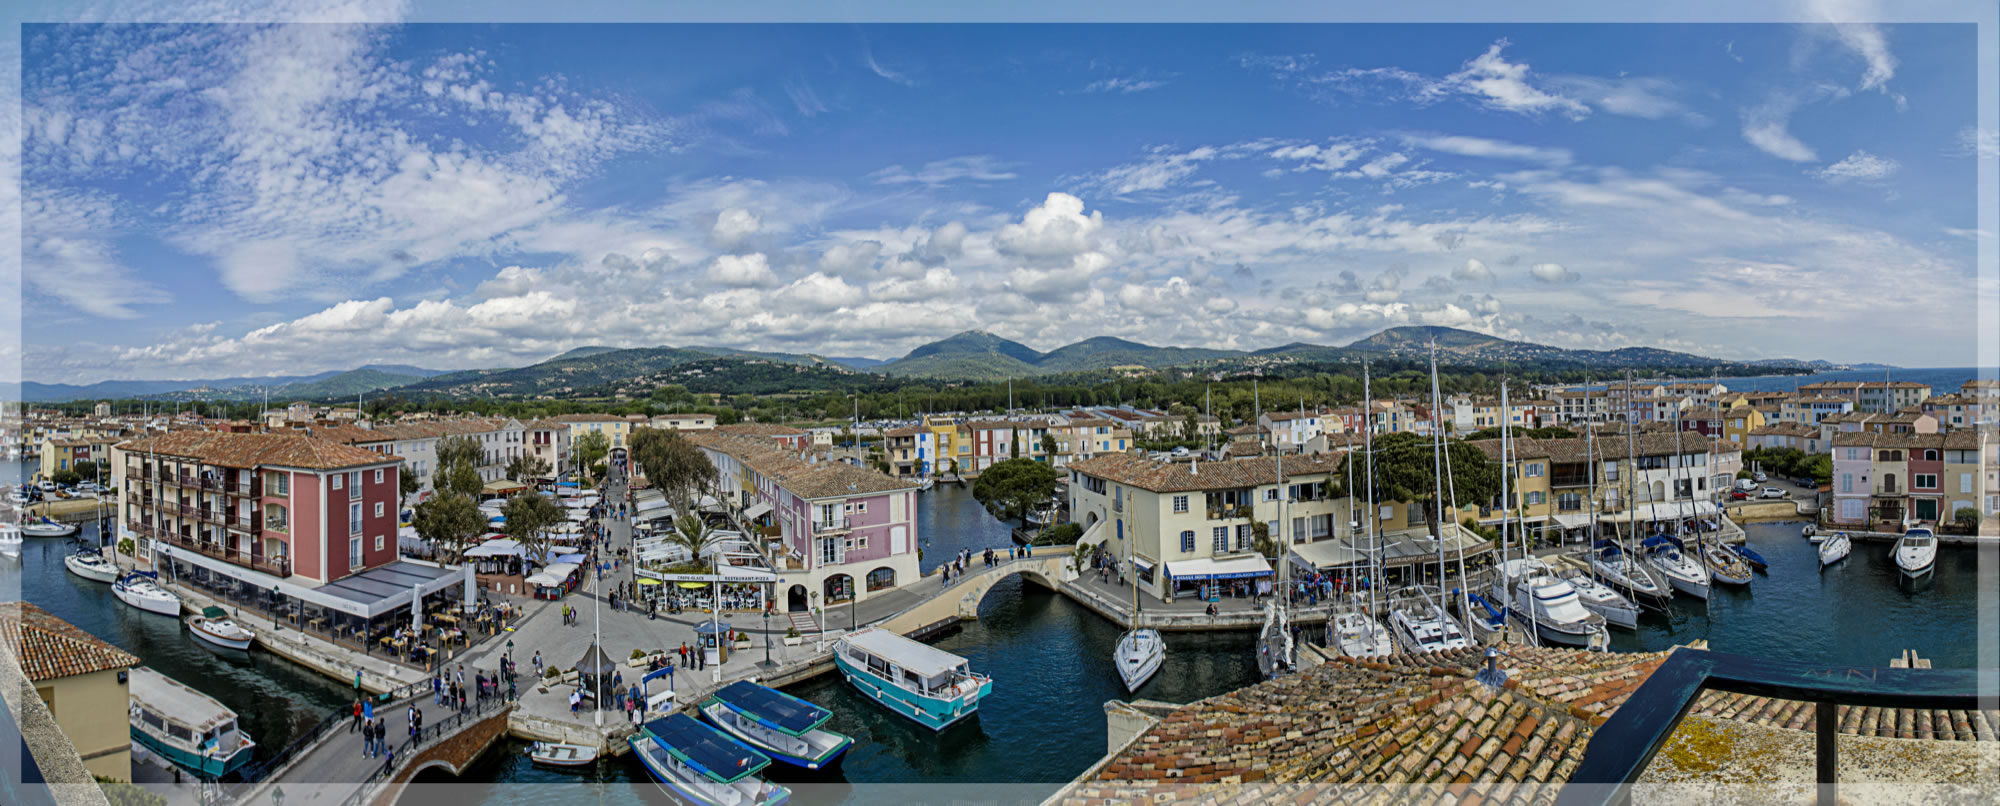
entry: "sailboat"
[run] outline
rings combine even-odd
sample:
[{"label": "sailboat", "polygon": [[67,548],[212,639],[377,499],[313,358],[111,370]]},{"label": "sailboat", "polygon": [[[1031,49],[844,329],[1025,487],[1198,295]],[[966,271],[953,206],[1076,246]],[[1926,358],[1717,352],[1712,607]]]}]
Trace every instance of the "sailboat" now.
[{"label": "sailboat", "polygon": [[[1133,616],[1132,629],[1121,635],[1114,648],[1114,664],[1128,692],[1135,692],[1155,674],[1162,664],[1165,652],[1164,642],[1156,629],[1140,627],[1139,581],[1135,578],[1130,582],[1133,593]],[[1131,559],[1128,546],[1127,568],[1136,568]]]},{"label": "sailboat", "polygon": [[[1390,597],[1389,605],[1391,628],[1399,645],[1409,654],[1420,654],[1472,647],[1472,641],[1447,611],[1442,591],[1435,586],[1413,585],[1401,589]],[[1434,472],[1437,478],[1436,495],[1440,533],[1435,539],[1438,549],[1438,570],[1441,578],[1445,566],[1443,530],[1449,522],[1445,513],[1445,482],[1443,475],[1441,452],[1442,428],[1433,428]],[[1432,344],[1431,373],[1433,411],[1439,411],[1435,349]]]},{"label": "sailboat", "polygon": [[[1368,490],[1367,495],[1369,518],[1367,558],[1368,599],[1364,602],[1359,592],[1354,595],[1353,607],[1348,611],[1336,614],[1331,621],[1330,643],[1341,655],[1358,658],[1385,657],[1394,653],[1394,645],[1389,633],[1374,616],[1373,597],[1381,579],[1380,569],[1375,547],[1372,451],[1372,429],[1364,425],[1364,449]],[[1367,367],[1364,363],[1364,412],[1372,405]],[[1350,513],[1352,508],[1351,438],[1347,466]],[[1351,517],[1349,537],[1351,541],[1361,521]]]},{"label": "sailboat", "polygon": [[1845,559],[1849,554],[1851,547],[1851,540],[1847,533],[1843,531],[1832,534],[1820,542],[1817,548],[1819,564],[1822,570],[1826,567]]}]

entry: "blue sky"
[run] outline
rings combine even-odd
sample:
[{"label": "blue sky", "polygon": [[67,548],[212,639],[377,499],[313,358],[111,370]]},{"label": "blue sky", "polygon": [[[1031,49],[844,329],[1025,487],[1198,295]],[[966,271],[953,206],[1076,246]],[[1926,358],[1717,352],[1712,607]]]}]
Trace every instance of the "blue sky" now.
[{"label": "blue sky", "polygon": [[1297,341],[1339,344],[1395,324],[1443,324],[1569,347],[1657,346],[1731,358],[1785,356],[1932,366],[1974,363],[1977,155],[1995,147],[1975,118],[1977,45],[1970,25],[1531,25],[160,25],[30,25],[23,32],[24,376],[44,381],[290,374],[393,361],[445,369],[530,363],[574,346],[718,345],[885,358],[962,329],[986,329],[1044,349],[1098,334],[1162,344],[1257,348]]}]

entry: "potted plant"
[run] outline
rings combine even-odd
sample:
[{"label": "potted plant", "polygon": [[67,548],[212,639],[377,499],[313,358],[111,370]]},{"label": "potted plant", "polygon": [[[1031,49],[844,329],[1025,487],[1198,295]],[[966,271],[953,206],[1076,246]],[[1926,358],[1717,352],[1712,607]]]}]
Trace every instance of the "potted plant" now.
[{"label": "potted plant", "polygon": [[802,643],[802,636],[795,626],[788,628],[783,640],[784,645],[789,646],[796,646]]},{"label": "potted plant", "polygon": [[752,642],[748,633],[739,631],[735,631],[733,637],[738,651],[750,649]]}]

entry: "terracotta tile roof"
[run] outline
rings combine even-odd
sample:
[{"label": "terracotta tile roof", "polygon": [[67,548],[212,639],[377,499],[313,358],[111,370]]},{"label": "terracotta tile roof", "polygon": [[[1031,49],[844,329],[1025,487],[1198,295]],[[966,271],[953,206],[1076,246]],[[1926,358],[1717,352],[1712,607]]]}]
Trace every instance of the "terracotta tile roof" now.
[{"label": "terracotta tile roof", "polygon": [[[1621,432],[1600,432],[1593,442],[1582,437],[1533,440],[1554,462],[1579,463],[1591,460],[1609,460],[1628,458],[1626,440]],[[1713,440],[1697,432],[1668,430],[1635,434],[1632,440],[1637,456],[1673,455],[1677,450],[1682,454],[1705,453]]]},{"label": "terracotta tile roof", "polygon": [[743,435],[774,437],[785,436],[790,437],[804,435],[805,431],[794,427],[771,423],[741,423],[735,424],[718,426],[716,430],[725,433]]},{"label": "terracotta tile roof", "polygon": [[890,437],[912,437],[929,430],[919,426],[903,426],[905,427],[892,428],[885,432],[885,436]]},{"label": "terracotta tile roof", "polygon": [[152,453],[197,460],[208,464],[236,468],[275,466],[319,470],[375,465],[400,461],[399,457],[388,455],[301,434],[176,431],[157,437],[123,443],[120,449],[133,453]]},{"label": "terracotta tile roof", "polygon": [[797,454],[782,447],[773,440],[715,430],[686,432],[687,439],[700,447],[726,454],[803,498],[812,499],[880,493],[916,488],[915,484],[897,479],[877,471],[836,461],[805,462],[799,459]]},{"label": "terracotta tile roof", "polygon": [[0,643],[16,657],[25,675],[32,681],[43,681],[107,670],[129,668],[141,664],[141,659],[82,630],[28,602],[0,602]]},{"label": "terracotta tile roof", "polygon": [[[1549,458],[1550,454],[1537,440],[1523,436],[1516,436],[1509,447],[1515,459],[1542,459]],[[1466,444],[1478,448],[1492,461],[1499,462],[1502,457],[1502,440],[1497,438],[1484,440],[1467,441]]]},{"label": "terracotta tile roof", "polygon": [[547,419],[555,422],[568,423],[598,423],[615,422],[622,423],[628,421],[620,416],[605,414],[566,414],[552,417]]},{"label": "terracotta tile roof", "polygon": [[[1273,462],[1260,459],[1230,460],[1218,462],[1159,462],[1129,454],[1113,453],[1069,463],[1068,468],[1086,475],[1157,492],[1171,492],[1243,488],[1277,483],[1277,468]],[[1302,475],[1331,473],[1339,471],[1340,457],[1332,454],[1310,455],[1294,455],[1283,457],[1284,468],[1288,481]]]}]

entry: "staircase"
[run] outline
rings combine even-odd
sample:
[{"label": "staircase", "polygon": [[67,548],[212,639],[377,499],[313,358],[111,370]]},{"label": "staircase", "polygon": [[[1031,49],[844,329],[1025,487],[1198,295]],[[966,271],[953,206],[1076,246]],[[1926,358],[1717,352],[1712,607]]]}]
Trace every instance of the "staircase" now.
[{"label": "staircase", "polygon": [[811,611],[789,611],[787,615],[793,628],[803,635],[819,632],[820,629]]}]

